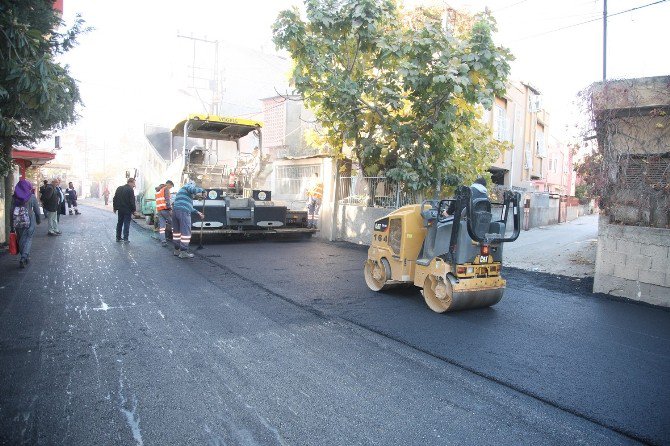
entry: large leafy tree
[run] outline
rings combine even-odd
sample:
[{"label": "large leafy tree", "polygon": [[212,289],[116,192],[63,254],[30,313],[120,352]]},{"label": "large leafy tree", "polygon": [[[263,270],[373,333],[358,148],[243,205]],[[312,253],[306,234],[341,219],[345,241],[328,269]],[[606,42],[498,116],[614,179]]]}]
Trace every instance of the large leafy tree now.
[{"label": "large leafy tree", "polygon": [[297,8],[281,12],[274,25],[274,40],[277,46],[288,51],[294,61],[292,79],[297,90],[323,126],[325,141],[336,151],[350,146],[368,175],[383,172],[390,177],[404,182],[414,189],[429,189],[468,180],[487,169],[503,146],[492,139],[489,130],[480,122],[482,107],[490,107],[494,96],[504,92],[511,56],[508,51],[495,45],[492,39],[496,24],[487,13],[454,21],[447,18],[442,10],[427,8],[401,11],[394,0],[305,0],[306,20],[302,18]]},{"label": "large leafy tree", "polygon": [[[76,107],[81,101],[76,81],[69,75],[67,67],[59,64],[55,58],[73,47],[79,34],[85,31],[82,20],[78,18],[73,27],[64,32],[59,32],[62,21],[53,8],[53,0],[0,0],[0,177],[5,177],[5,190],[10,191],[11,150],[14,145],[31,146],[48,136],[55,130],[74,122],[77,118]],[[6,200],[8,207],[11,200]]]}]

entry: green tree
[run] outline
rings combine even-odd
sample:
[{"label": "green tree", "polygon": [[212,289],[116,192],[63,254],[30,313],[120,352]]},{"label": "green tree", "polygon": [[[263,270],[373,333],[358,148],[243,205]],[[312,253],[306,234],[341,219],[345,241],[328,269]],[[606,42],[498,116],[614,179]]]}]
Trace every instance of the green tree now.
[{"label": "green tree", "polygon": [[[63,32],[57,31],[63,22],[53,9],[53,0],[1,0],[0,6],[0,177],[5,177],[5,189],[8,194],[12,187],[8,174],[11,169],[11,148],[16,145],[32,146],[55,130],[74,122],[77,117],[76,108],[81,102],[79,91],[75,80],[69,75],[68,68],[57,63],[55,59],[58,55],[68,51],[75,45],[77,37],[86,30],[83,26],[84,22],[79,17],[73,27]],[[10,207],[10,200],[5,200],[6,207]]]},{"label": "green tree", "polygon": [[486,127],[480,121],[482,107],[490,108],[494,96],[503,94],[511,57],[508,51],[495,45],[491,36],[495,29],[494,19],[487,13],[473,17],[461,16],[444,27],[445,12],[434,8],[419,8],[408,12],[400,10],[394,0],[305,0],[306,20],[302,19],[297,8],[281,12],[273,27],[275,45],[289,52],[294,62],[292,82],[324,128],[324,139],[336,152],[350,146],[367,174],[376,174],[382,171],[389,177],[402,181],[415,190],[425,190],[469,180],[486,170],[504,146],[494,141]]}]

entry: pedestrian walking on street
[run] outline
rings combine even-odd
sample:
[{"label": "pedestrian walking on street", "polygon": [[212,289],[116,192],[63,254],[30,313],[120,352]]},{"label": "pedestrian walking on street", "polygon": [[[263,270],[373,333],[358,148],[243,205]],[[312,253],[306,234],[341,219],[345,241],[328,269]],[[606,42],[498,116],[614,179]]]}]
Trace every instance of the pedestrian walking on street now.
[{"label": "pedestrian walking on street", "polygon": [[110,193],[110,192],[107,186],[105,186],[105,188],[103,192],[104,202],[105,202],[105,206],[108,205],[108,201]]},{"label": "pedestrian walking on street", "polygon": [[58,223],[59,221],[60,215],[66,215],[65,195],[60,185],[61,181],[60,178],[57,178],[57,182],[56,189],[58,194],[59,200],[59,204],[58,208],[57,217]]},{"label": "pedestrian walking on street", "polygon": [[43,184],[39,189],[39,200],[42,207],[43,214],[45,219],[47,219],[48,218],[46,209],[44,206],[44,199],[43,199],[46,188],[48,186],[48,182],[45,178],[45,180],[43,180]]},{"label": "pedestrian walking on street", "polygon": [[315,171],[307,188],[307,199],[308,221],[308,228],[312,228],[316,229],[318,224],[320,208],[323,195],[323,183],[319,178],[319,174]]},{"label": "pedestrian walking on street", "polygon": [[74,210],[75,215],[80,215],[77,206],[77,193],[74,187],[72,182],[68,182],[68,187],[65,192],[68,208],[69,215],[72,215]]},{"label": "pedestrian walking on street", "polygon": [[117,214],[118,217],[116,229],[116,241],[127,243],[129,242],[129,228],[132,216],[132,215],[136,210],[136,205],[134,193],[135,183],[135,178],[129,178],[126,185],[120,186],[116,189],[113,199],[113,209]]},{"label": "pedestrian walking on street", "polygon": [[191,237],[191,217],[193,213],[197,213],[202,220],[204,218],[204,214],[195,210],[193,206],[193,200],[195,195],[204,192],[204,190],[192,183],[188,183],[180,189],[177,194],[173,206],[172,227],[174,250],[173,254],[182,258],[192,258],[194,255],[188,249]]},{"label": "pedestrian walking on street", "polygon": [[159,239],[162,246],[166,246],[167,244],[165,233],[166,223],[172,220],[171,212],[172,210],[170,191],[174,184],[171,180],[167,180],[165,184],[160,188],[156,194],[155,200],[159,223]]},{"label": "pedestrian walking on street", "polygon": [[16,184],[14,192],[11,210],[11,223],[12,229],[16,232],[18,239],[20,257],[19,262],[19,268],[23,268],[28,264],[33,237],[36,225],[41,223],[39,207],[37,199],[34,194],[31,183],[23,179]]},{"label": "pedestrian walking on street", "polygon": [[48,224],[49,228],[48,233],[49,236],[61,235],[58,223],[59,197],[57,189],[58,181],[57,179],[53,179],[50,184],[46,185],[43,196],[43,201],[44,209],[47,214]]}]

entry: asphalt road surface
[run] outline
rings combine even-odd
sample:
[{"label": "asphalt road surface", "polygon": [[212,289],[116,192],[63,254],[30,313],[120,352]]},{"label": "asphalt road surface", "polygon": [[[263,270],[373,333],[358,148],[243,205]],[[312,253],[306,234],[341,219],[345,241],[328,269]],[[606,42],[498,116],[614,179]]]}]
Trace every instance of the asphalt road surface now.
[{"label": "asphalt road surface", "polygon": [[31,263],[24,271],[16,269],[17,259],[0,255],[0,444],[213,444],[269,445],[430,444],[617,444],[670,442],[670,312],[590,295],[587,282],[508,269],[508,293],[500,304],[490,309],[440,315],[428,311],[416,290],[409,288],[383,294],[368,291],[361,276],[365,250],[344,244],[329,244],[313,240],[286,243],[254,242],[206,246],[194,260],[179,260],[134,226],[129,245],[114,243],[114,215],[87,207],[82,216],[62,218],[63,237],[45,237],[45,225],[39,226]]}]

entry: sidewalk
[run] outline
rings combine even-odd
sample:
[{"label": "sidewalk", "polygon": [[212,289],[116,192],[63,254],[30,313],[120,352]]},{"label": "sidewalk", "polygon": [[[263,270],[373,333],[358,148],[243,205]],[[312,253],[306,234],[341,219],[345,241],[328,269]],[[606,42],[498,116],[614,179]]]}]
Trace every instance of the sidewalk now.
[{"label": "sidewalk", "polygon": [[593,277],[595,273],[595,262],[598,232],[598,215],[587,215],[570,222],[550,226],[534,228],[528,231],[522,231],[519,237],[515,242],[504,245],[504,262],[505,266],[528,270],[575,277]]}]

